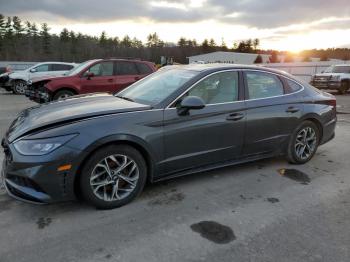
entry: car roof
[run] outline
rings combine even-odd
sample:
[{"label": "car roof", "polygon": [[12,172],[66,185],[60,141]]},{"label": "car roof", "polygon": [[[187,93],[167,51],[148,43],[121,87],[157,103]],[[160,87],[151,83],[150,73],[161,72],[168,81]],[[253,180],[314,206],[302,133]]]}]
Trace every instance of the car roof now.
[{"label": "car roof", "polygon": [[286,75],[286,76],[291,77],[291,75],[283,71],[275,69],[269,68],[259,65],[260,66],[254,65],[230,64],[212,63],[210,64],[194,64],[182,65],[166,66],[165,69],[166,67],[173,68],[181,68],[186,70],[199,71],[197,72],[214,71],[224,70],[237,69],[244,69],[257,70],[269,72]]},{"label": "car roof", "polygon": [[72,65],[76,65],[76,63],[62,62],[46,61],[48,62],[43,62],[35,64],[35,66],[41,65],[44,64],[59,64]]}]

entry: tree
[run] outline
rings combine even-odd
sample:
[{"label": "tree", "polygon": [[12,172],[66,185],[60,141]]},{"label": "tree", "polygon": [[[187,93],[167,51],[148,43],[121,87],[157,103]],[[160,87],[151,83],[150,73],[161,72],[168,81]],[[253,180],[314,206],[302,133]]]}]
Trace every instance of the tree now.
[{"label": "tree", "polygon": [[6,23],[5,18],[1,13],[0,16],[0,38],[4,37],[6,30]]},{"label": "tree", "polygon": [[214,48],[216,47],[216,44],[214,39],[212,37],[209,42],[209,47]]},{"label": "tree", "polygon": [[22,23],[19,17],[18,16],[14,16],[12,19],[14,32],[15,32],[16,36],[20,37],[22,34],[24,30],[22,24]]},{"label": "tree", "polygon": [[106,33],[107,32],[103,31],[102,32],[99,39],[99,43],[101,46],[105,46],[106,45],[107,39]]},{"label": "tree", "polygon": [[179,47],[185,47],[186,45],[186,39],[183,37],[181,37],[178,42],[179,43],[177,43]]},{"label": "tree", "polygon": [[201,45],[202,52],[206,53],[209,52],[210,52],[210,50],[209,41],[206,39],[205,38]]},{"label": "tree", "polygon": [[329,59],[327,55],[325,54],[323,54],[320,59],[320,61],[329,61]]},{"label": "tree", "polygon": [[253,47],[256,52],[260,44],[260,40],[257,38],[253,40]]},{"label": "tree", "polygon": [[226,44],[223,38],[222,37],[221,46],[220,47],[222,51],[227,51],[228,49]]},{"label": "tree", "polygon": [[41,23],[41,29],[40,34],[42,41],[42,46],[43,54],[46,55],[50,54],[51,42],[51,37],[49,33],[50,28],[48,27],[47,23],[43,23],[42,25]]},{"label": "tree", "polygon": [[304,56],[302,61],[305,62],[311,62],[311,58],[309,56],[305,56],[305,58]]},{"label": "tree", "polygon": [[263,59],[261,55],[259,54],[256,58],[254,62],[256,64],[258,64],[263,63]]},{"label": "tree", "polygon": [[147,47],[162,47],[164,46],[164,42],[161,40],[160,39],[158,35],[156,34],[158,33],[152,33],[154,34],[149,34],[147,38],[147,44],[146,42]]},{"label": "tree", "polygon": [[69,32],[67,28],[63,28],[60,34],[60,40],[61,42],[65,42],[65,43],[69,41]]}]

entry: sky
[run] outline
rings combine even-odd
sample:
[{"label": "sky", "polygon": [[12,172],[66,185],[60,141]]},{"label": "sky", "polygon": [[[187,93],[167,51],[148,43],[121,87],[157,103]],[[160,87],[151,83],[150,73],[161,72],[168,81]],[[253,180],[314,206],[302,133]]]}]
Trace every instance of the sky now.
[{"label": "sky", "polygon": [[350,0],[224,0],[151,0],[147,1],[137,0],[0,0],[0,13],[6,16],[19,16],[23,21],[27,20],[39,23],[47,22],[51,29],[50,33],[58,33],[65,27],[76,32],[99,36],[103,30],[111,37],[128,35],[145,41],[149,33],[157,32],[161,39],[166,42],[177,42],[180,37],[195,38],[200,43],[206,38],[213,38],[219,45],[223,40],[229,48],[235,42],[251,38],[259,38],[261,42],[261,49],[273,49],[297,52],[305,49],[337,47],[350,47]]}]

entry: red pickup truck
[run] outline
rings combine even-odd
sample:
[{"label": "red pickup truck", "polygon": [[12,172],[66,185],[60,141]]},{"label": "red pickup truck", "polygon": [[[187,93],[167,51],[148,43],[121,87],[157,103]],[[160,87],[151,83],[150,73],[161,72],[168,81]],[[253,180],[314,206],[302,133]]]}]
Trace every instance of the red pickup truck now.
[{"label": "red pickup truck", "polygon": [[146,61],[134,59],[99,59],[97,60],[91,60],[84,62],[67,73],[63,76],[59,77],[34,79],[28,82],[27,88],[24,94],[31,99],[39,103],[43,103],[51,101],[63,99],[70,96],[81,94],[96,92],[109,92],[114,93],[121,90],[140,79],[156,71],[156,67],[154,63]]}]

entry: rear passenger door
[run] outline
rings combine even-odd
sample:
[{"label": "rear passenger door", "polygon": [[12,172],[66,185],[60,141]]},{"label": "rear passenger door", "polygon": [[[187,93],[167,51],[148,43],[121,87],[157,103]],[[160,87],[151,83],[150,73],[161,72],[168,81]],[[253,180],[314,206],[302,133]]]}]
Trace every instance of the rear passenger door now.
[{"label": "rear passenger door", "polygon": [[296,127],[302,114],[303,108],[302,102],[298,103],[299,97],[299,93],[289,94],[286,81],[276,74],[262,71],[248,70],[244,72],[247,119],[246,130],[243,154],[251,156],[258,154],[271,153],[282,151],[288,142],[290,134]]},{"label": "rear passenger door", "polygon": [[60,76],[64,74],[66,72],[70,70],[74,67],[73,65],[63,64],[51,64],[50,67],[50,75],[53,76]]},{"label": "rear passenger door", "polygon": [[135,62],[130,61],[119,61],[115,62],[116,66],[117,79],[116,80],[116,91],[119,91],[125,88],[138,80],[143,77],[139,74],[139,73]]},{"label": "rear passenger door", "polygon": [[[114,71],[114,62],[110,61],[106,61],[104,62],[96,63],[89,68],[83,75],[81,79],[81,93],[104,92],[109,92],[114,93],[116,89],[116,79]],[[89,73],[93,73],[93,76],[89,77]]]}]

